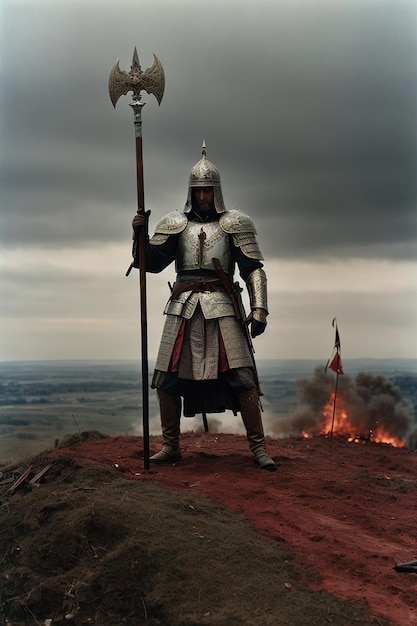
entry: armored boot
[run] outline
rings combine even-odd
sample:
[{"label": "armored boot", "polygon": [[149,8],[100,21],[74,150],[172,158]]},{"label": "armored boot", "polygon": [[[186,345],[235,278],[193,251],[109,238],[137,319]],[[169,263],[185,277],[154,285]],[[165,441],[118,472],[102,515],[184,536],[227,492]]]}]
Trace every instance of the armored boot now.
[{"label": "armored boot", "polygon": [[267,455],[259,401],[258,391],[254,388],[239,394],[240,410],[243,422],[247,432],[247,437],[249,444],[249,448],[254,455],[256,462],[261,470],[274,471],[278,469],[274,461]]},{"label": "armored boot", "polygon": [[181,408],[181,401],[180,397],[174,396],[158,389],[157,392],[160,408],[163,445],[161,450],[149,459],[151,463],[158,464],[167,464],[172,463],[182,458],[179,446]]}]

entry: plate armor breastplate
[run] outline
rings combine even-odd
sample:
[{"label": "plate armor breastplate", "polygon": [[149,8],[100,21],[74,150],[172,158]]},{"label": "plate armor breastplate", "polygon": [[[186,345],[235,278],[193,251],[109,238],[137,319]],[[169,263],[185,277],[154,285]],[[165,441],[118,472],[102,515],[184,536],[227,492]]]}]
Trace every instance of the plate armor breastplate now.
[{"label": "plate armor breastplate", "polygon": [[[228,233],[221,228],[218,221],[204,223],[189,221],[186,227],[179,235],[176,260],[176,273],[187,271],[211,270],[214,274],[213,258],[218,258],[224,271],[231,277],[233,276],[235,262],[232,256],[232,248],[233,244]],[[166,306],[165,313],[182,317],[188,319],[192,317],[198,304],[200,304],[203,315],[206,319],[219,318],[225,316],[234,316],[235,314],[230,295],[221,291],[213,291],[201,292],[183,291],[175,299],[171,298]]]},{"label": "plate armor breastplate", "polygon": [[180,233],[179,238],[176,261],[176,272],[202,269],[207,270],[213,270],[212,258],[218,258],[224,271],[231,276],[233,276],[234,268],[234,261],[232,257],[232,243],[227,233],[222,229],[217,221],[204,223],[190,221],[185,229]]}]

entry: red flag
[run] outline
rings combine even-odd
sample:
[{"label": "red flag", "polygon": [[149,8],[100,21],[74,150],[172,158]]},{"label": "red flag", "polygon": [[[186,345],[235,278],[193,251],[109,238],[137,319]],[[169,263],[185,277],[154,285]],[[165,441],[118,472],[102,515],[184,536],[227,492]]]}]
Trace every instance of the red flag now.
[{"label": "red flag", "polygon": [[341,358],[339,352],[336,352],[336,353],[328,366],[328,368],[329,368],[338,374],[343,375],[344,373],[342,365]]},{"label": "red flag", "polygon": [[335,353],[329,360],[326,366],[325,371],[329,368],[335,372],[340,375],[344,375],[341,358],[341,346],[340,337],[337,325],[336,318],[334,318],[332,322],[332,326],[335,327],[335,340],[334,349]]}]

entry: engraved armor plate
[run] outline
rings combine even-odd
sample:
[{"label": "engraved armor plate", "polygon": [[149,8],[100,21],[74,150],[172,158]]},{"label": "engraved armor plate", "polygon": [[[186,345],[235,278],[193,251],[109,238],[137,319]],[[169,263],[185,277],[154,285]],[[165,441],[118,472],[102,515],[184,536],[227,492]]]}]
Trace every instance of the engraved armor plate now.
[{"label": "engraved armor plate", "polygon": [[212,257],[218,258],[225,272],[232,276],[234,269],[234,261],[232,258],[230,241],[227,233],[222,229],[217,221],[204,223],[196,222],[189,222],[187,226],[180,235],[179,239],[176,263],[176,268],[177,272],[188,270],[200,269],[213,270]]},{"label": "engraved armor plate", "polygon": [[[246,339],[240,322],[234,317],[229,316],[219,318],[218,322],[223,339],[229,365],[231,368],[246,367],[252,367],[253,363],[248,343]],[[165,321],[164,327],[156,363],[155,368],[165,372],[169,371],[169,366],[175,341],[182,322],[182,318],[177,316],[167,315]]]},{"label": "engraved armor plate", "polygon": [[166,242],[169,236],[177,234],[183,230],[184,230],[188,222],[187,218],[184,214],[174,211],[164,216],[156,225],[154,234],[151,238],[149,242],[152,245],[161,245]]},{"label": "engraved armor plate", "polygon": [[220,218],[219,222],[223,230],[228,233],[250,233],[257,234],[254,224],[252,220],[247,214],[240,210],[236,209],[232,209],[225,212]]},{"label": "engraved armor plate", "polygon": [[254,270],[249,276],[246,282],[250,300],[251,309],[263,309],[266,313],[268,312],[267,295],[267,278],[264,270],[259,268]]},{"label": "engraved armor plate", "polygon": [[177,211],[173,211],[160,219],[155,228],[155,234],[167,234],[165,235],[177,234],[183,230],[184,230],[188,222],[187,218],[184,214]]},{"label": "engraved armor plate", "polygon": [[220,218],[219,223],[222,229],[233,236],[234,245],[240,248],[246,257],[254,259],[264,260],[256,237],[257,231],[251,218],[243,212],[237,209],[233,209],[224,213]]},{"label": "engraved armor plate", "polygon": [[161,339],[157,358],[155,368],[162,371],[168,371],[173,348],[177,336],[182,322],[182,318],[176,316],[168,315],[165,319],[164,327]]},{"label": "engraved armor plate", "polygon": [[181,293],[175,300],[170,300],[167,305],[164,312],[165,314],[181,316],[186,319],[190,319],[194,313],[198,303],[200,304],[203,314],[206,319],[213,319],[228,316],[234,316],[235,314],[232,302],[229,295],[223,292],[206,292],[194,293],[191,291]]}]

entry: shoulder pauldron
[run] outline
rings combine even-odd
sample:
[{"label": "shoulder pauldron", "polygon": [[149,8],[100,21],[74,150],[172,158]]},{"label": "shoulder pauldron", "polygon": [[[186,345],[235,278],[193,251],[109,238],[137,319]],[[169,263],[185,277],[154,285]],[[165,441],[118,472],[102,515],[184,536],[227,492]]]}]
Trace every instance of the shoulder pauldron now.
[{"label": "shoulder pauldron", "polygon": [[235,245],[240,248],[245,255],[250,258],[259,260],[263,259],[256,236],[257,232],[252,219],[245,213],[237,209],[233,209],[222,214],[219,220],[220,227],[227,233],[232,235],[233,239]]},{"label": "shoulder pauldron", "polygon": [[187,217],[182,213],[175,211],[164,216],[156,225],[154,234],[150,240],[150,243],[154,245],[161,245],[167,240],[170,235],[175,235],[181,233],[187,225],[188,221]]}]

